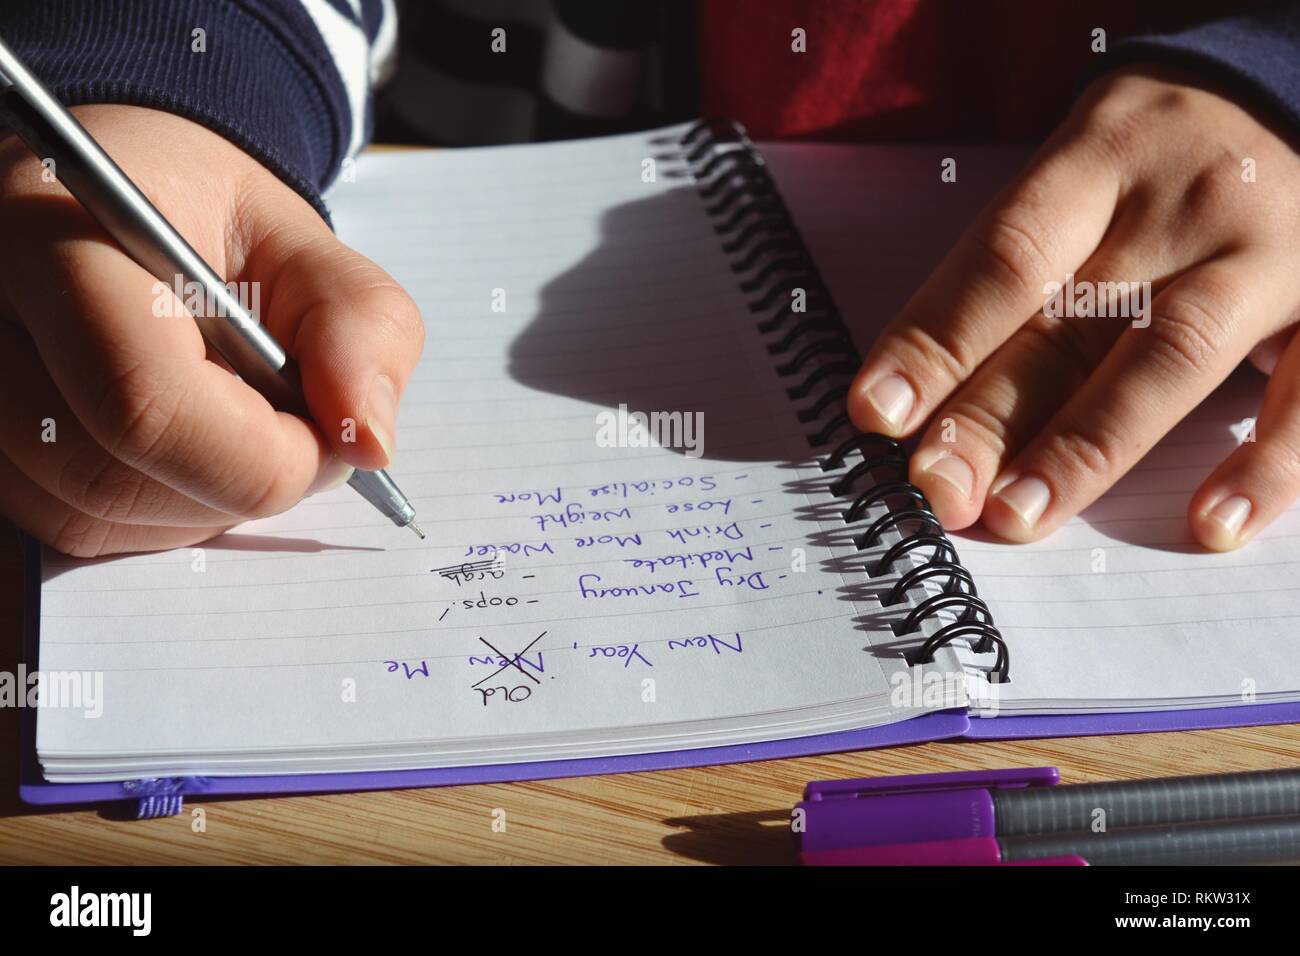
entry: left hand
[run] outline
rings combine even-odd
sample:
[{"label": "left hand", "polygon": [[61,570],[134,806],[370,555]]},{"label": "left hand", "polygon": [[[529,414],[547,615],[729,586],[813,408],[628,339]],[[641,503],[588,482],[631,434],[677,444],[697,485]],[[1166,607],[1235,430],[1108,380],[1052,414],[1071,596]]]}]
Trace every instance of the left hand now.
[{"label": "left hand", "polygon": [[[995,534],[1018,543],[1043,537],[1099,497],[1248,356],[1272,376],[1252,443],[1243,444],[1215,469],[1190,499],[1188,518],[1195,538],[1216,551],[1237,547],[1282,513],[1300,493],[1300,336],[1292,335],[1300,316],[1300,154],[1243,107],[1213,92],[1183,83],[1161,70],[1115,72],[1096,81],[1018,179],[992,201],[878,340],[850,389],[850,412],[857,427],[901,438],[931,421],[912,459],[910,475],[948,528],[964,528],[979,519]],[[1048,317],[1046,286],[1072,275],[1075,283],[1151,282],[1148,319]]]}]

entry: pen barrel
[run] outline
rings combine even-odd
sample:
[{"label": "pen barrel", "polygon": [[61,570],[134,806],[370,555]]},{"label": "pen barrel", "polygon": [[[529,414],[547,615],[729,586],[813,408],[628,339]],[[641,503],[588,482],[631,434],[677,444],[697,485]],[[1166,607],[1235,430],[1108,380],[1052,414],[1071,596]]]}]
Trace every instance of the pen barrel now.
[{"label": "pen barrel", "polygon": [[1029,836],[999,837],[1003,862],[1019,862],[1057,857],[1080,856],[1091,865],[1215,865],[1280,863],[1300,860],[1300,817],[1276,817],[1253,820],[1233,820],[1205,823],[1121,829],[1100,833],[1083,832]]},{"label": "pen barrel", "polygon": [[370,471],[356,470],[347,483],[351,487],[396,525],[405,526],[415,518],[415,510],[384,470]]},{"label": "pen barrel", "polygon": [[1100,824],[1109,829],[1218,820],[1240,817],[1272,817],[1300,815],[1300,770],[1273,770],[1242,773],[992,791],[997,834],[1001,837],[1072,831],[1088,831]]},{"label": "pen barrel", "polygon": [[[193,318],[207,342],[240,376],[279,409],[301,413],[305,411],[298,374],[287,354],[234,292],[171,225],[81,125],[0,41],[0,74],[8,79],[0,89],[0,117],[40,159],[53,161],[54,176],[138,264],[184,301],[196,290],[205,306]],[[27,95],[18,95],[19,83]]]}]

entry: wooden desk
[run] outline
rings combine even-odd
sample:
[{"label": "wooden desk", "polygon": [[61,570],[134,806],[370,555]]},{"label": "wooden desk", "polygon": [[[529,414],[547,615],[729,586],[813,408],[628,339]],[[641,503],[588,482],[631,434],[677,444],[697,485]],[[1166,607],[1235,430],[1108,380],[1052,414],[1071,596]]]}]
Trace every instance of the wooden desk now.
[{"label": "wooden desk", "polygon": [[[1057,765],[1068,783],[1102,779],[1300,766],[1300,725],[1212,731],[990,743],[940,743],[892,749],[716,767],[535,782],[389,792],[191,802],[182,816],[148,821],[120,820],[98,810],[52,811],[24,806],[17,798],[18,710],[0,710],[0,863],[52,864],[303,863],[381,863],[564,864],[779,863],[790,862],[789,810],[809,779],[1014,766]],[[0,669],[14,670],[18,654],[20,597],[18,551],[13,534],[4,526],[0,556]],[[202,807],[206,832],[193,832],[192,807]],[[496,809],[505,810],[505,832],[493,832]]]}]

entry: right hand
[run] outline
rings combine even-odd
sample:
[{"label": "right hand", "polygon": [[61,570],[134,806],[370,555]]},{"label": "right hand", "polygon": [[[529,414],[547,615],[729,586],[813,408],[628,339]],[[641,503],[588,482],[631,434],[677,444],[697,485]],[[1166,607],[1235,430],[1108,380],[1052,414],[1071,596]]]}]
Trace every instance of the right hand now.
[{"label": "right hand", "polygon": [[308,407],[319,426],[274,408],[209,354],[192,318],[155,315],[156,279],[130,260],[15,136],[0,142],[0,466],[0,512],[30,533],[68,555],[87,556],[185,546],[207,539],[247,519],[279,513],[309,494],[342,484],[355,468],[386,468],[393,450],[398,399],[423,347],[423,327],[416,305],[385,271],[340,243],[312,207],[258,162],[221,136],[183,117],[138,107],[98,104],[73,110],[88,130],[217,273],[232,281],[259,282],[261,320],[299,363]]}]

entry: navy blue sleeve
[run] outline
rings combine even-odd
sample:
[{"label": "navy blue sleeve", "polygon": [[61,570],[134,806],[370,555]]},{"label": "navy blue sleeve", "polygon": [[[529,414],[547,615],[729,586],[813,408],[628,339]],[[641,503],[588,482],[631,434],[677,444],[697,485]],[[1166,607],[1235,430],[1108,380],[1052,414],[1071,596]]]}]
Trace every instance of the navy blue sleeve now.
[{"label": "navy blue sleeve", "polygon": [[374,44],[384,15],[393,13],[391,0],[366,0],[354,7],[350,0],[43,0],[37,3],[0,3],[0,35],[64,104],[117,103],[150,107],[182,115],[220,133],[260,161],[326,215],[321,195],[344,161],[364,144],[370,128],[369,83],[376,70]]},{"label": "navy blue sleeve", "polygon": [[1288,2],[1261,11],[1208,22],[1179,33],[1131,38],[1120,42],[1106,59],[1105,69],[1137,62],[1163,63],[1188,69],[1222,82],[1269,107],[1295,132],[1300,132],[1300,2]]}]

